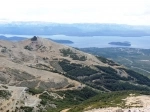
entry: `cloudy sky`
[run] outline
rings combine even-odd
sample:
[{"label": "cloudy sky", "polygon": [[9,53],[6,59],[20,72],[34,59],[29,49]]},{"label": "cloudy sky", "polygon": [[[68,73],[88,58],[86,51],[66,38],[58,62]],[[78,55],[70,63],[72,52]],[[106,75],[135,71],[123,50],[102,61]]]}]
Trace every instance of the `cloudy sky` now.
[{"label": "cloudy sky", "polygon": [[0,20],[3,21],[33,21],[45,21],[61,23],[114,23],[121,24],[142,25],[150,25],[150,0],[0,0]]}]

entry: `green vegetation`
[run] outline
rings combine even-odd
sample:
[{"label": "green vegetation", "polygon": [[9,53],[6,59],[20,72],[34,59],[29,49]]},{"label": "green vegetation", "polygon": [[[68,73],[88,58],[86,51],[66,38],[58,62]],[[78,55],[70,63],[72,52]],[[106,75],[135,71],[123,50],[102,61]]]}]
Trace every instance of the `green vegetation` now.
[{"label": "green vegetation", "polygon": [[[64,61],[60,61],[59,63],[62,68],[66,73],[64,75],[71,78],[76,80],[84,82],[83,81],[83,80],[85,77],[84,76],[88,77],[89,76],[94,74],[98,72],[97,71],[87,66],[85,66],[85,67],[79,64],[71,63],[67,61],[63,60]],[[81,77],[84,77],[82,80]]]},{"label": "green vegetation", "polygon": [[124,65],[133,70],[140,73],[141,74],[150,78],[150,57],[149,59],[150,53],[150,49],[146,49],[130,48],[83,48],[85,49],[80,49],[80,50],[97,55],[101,57],[105,57],[111,59],[116,62],[120,64]]},{"label": "green vegetation", "polygon": [[101,62],[106,63],[112,66],[120,66],[118,64],[113,61],[106,58],[100,56],[96,56],[98,60],[99,59]]},{"label": "green vegetation", "polygon": [[39,63],[37,64],[33,66],[34,65],[29,65],[29,67],[38,69],[42,70],[51,71],[51,68],[48,66],[44,64]]},{"label": "green vegetation", "polygon": [[[130,75],[134,72],[131,70],[127,70],[129,71],[131,71],[131,73],[128,72],[127,73],[131,76],[126,77],[122,77],[117,74],[117,71],[110,67],[95,66],[97,67],[97,68],[103,72],[106,72],[98,76],[100,77],[99,79],[101,80],[96,80],[94,83],[98,85],[102,85],[106,88],[112,91],[127,90],[150,90],[146,87],[143,87],[139,85],[135,85],[136,83],[143,84],[148,86],[148,83],[144,82],[146,83],[140,83],[139,81],[134,81],[135,78],[137,80],[138,78],[139,77],[136,74],[140,75],[139,76],[140,77],[144,77],[143,80],[144,81],[145,79],[144,78],[149,79],[145,77],[135,72],[135,75],[137,76]],[[128,82],[133,82],[133,84],[131,83]],[[126,71],[126,69],[124,69],[125,71]]]},{"label": "green vegetation", "polygon": [[69,48],[67,49],[61,49],[60,51],[63,55],[63,56],[67,57],[65,56],[70,56],[70,58],[72,58],[74,60],[84,61],[88,58],[85,56],[79,56],[70,49]]},{"label": "green vegetation", "polygon": [[7,50],[4,48],[2,49],[1,50],[2,53],[6,53]]},{"label": "green vegetation", "polygon": [[[144,76],[141,75],[135,72],[135,74],[132,70],[122,69],[120,67],[120,70],[125,70],[129,75],[128,77],[124,77],[118,74],[118,72],[114,69],[110,67],[99,66],[95,66],[96,69],[91,68],[91,67],[79,65],[79,64],[70,63],[69,61],[64,60],[59,62],[60,65],[65,72],[64,75],[70,78],[81,82],[89,86],[102,91],[111,91],[128,90],[142,90],[149,91],[149,88],[148,88],[150,80]],[[145,85],[146,86],[141,86],[141,85]]]},{"label": "green vegetation", "polygon": [[30,65],[27,67],[29,67],[41,70],[49,71],[55,73],[60,73],[60,72],[56,70],[51,68],[48,66],[44,64],[38,63],[40,64],[37,64],[33,66],[34,65]]},{"label": "green vegetation", "polygon": [[21,106],[20,109],[24,112],[33,112],[33,108],[35,107],[30,107],[24,106],[26,107]]},{"label": "green vegetation", "polygon": [[118,72],[114,69],[110,67],[98,66],[96,66],[98,69],[104,72],[109,74],[116,75],[117,73]]},{"label": "green vegetation", "polygon": [[31,51],[33,50],[33,48],[27,45],[23,48],[28,50]]},{"label": "green vegetation", "polygon": [[2,85],[3,88],[8,89],[8,87],[4,85]]},{"label": "green vegetation", "polygon": [[136,82],[140,84],[150,86],[150,79],[138,73],[128,69],[122,69],[124,70],[131,76],[135,78],[136,78],[137,81]]},{"label": "green vegetation", "polygon": [[11,95],[11,93],[7,90],[0,90],[0,98],[3,98],[8,99]]},{"label": "green vegetation", "polygon": [[79,68],[79,67],[67,72],[68,77],[69,76],[76,77],[85,76],[89,76],[93,74],[97,73],[97,71],[90,68],[91,67],[86,66],[84,67]]},{"label": "green vegetation", "polygon": [[39,89],[31,88],[29,88],[28,91],[30,93],[33,95],[42,93],[44,90],[42,89],[37,88]]},{"label": "green vegetation", "polygon": [[118,82],[113,81],[115,82],[109,82],[111,83],[108,82],[104,84],[104,88],[105,87],[110,90],[113,91],[127,90],[135,90],[146,91],[150,91],[150,89],[147,87],[138,85],[132,84],[128,82],[124,82],[116,81]]},{"label": "green vegetation", "polygon": [[1,46],[0,47],[2,47],[1,52],[2,53],[11,52],[11,50],[4,46]]},{"label": "green vegetation", "polygon": [[74,54],[70,54],[70,58],[72,58],[74,60],[85,61],[87,58],[84,56],[79,57],[78,55]]},{"label": "green vegetation", "polygon": [[78,67],[82,67],[82,65],[74,63],[70,63],[70,61],[63,59],[65,60],[59,61],[59,64],[65,72],[67,72],[74,69]]},{"label": "green vegetation", "polygon": [[68,48],[69,49],[60,49],[60,51],[63,55],[64,56],[69,56],[70,54],[74,54],[72,50]]},{"label": "green vegetation", "polygon": [[60,61],[59,63],[62,68],[66,73],[67,71],[67,75],[75,77],[73,76],[77,77],[75,76],[85,76],[83,75],[88,76],[91,74],[97,73],[97,71],[90,68],[91,67],[85,66],[85,67],[79,64],[71,63],[68,61],[62,60],[64,61]]},{"label": "green vegetation", "polygon": [[114,107],[120,107],[124,108],[126,107],[125,105],[125,101],[122,99],[124,99],[130,95],[131,94],[135,94],[136,97],[136,95],[145,94],[149,94],[149,92],[141,91],[118,91],[116,92],[110,92],[104,93],[100,93],[97,95],[87,100],[80,104],[75,106],[68,111],[69,112],[84,112],[82,111],[95,108],[99,108]]},{"label": "green vegetation", "polygon": [[62,91],[54,92],[57,94],[62,97],[63,97],[63,99],[59,98],[54,98],[54,97],[49,95],[48,93],[44,93],[40,95],[40,99],[42,99],[41,104],[42,105],[46,106],[46,110],[49,112],[59,112],[63,109],[72,107],[72,106],[80,104],[84,101],[96,95],[98,93],[94,91],[93,90],[86,87],[80,90],[74,90]]}]

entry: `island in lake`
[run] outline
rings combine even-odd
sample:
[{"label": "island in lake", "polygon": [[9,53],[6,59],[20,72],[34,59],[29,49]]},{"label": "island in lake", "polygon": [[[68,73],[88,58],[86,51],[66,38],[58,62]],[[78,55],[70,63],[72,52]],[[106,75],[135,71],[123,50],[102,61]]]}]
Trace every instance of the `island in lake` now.
[{"label": "island in lake", "polygon": [[127,42],[113,42],[107,43],[111,45],[124,46],[131,46],[131,43],[126,41]]}]

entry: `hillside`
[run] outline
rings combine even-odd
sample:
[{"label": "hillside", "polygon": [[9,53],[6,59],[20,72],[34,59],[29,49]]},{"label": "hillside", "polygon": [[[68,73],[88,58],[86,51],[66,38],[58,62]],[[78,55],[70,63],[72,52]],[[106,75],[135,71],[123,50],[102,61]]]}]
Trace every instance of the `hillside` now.
[{"label": "hillside", "polygon": [[111,59],[116,62],[120,64],[121,65],[123,65],[137,72],[141,73],[141,74],[146,76],[150,78],[150,67],[149,69],[150,63],[150,59],[149,57],[150,53],[150,49],[146,49],[132,48],[121,48],[115,47],[117,48],[87,48],[79,49],[85,52],[87,52],[92,54],[101,56]]},{"label": "hillside", "polygon": [[105,93],[101,93],[85,101],[81,104],[73,107],[74,108],[69,109],[68,112],[149,112],[150,110],[150,104],[149,99],[150,101],[150,96],[149,92],[145,93],[147,92],[133,91],[117,91],[119,92]]},{"label": "hillside", "polygon": [[[26,112],[29,112],[29,110],[36,111],[40,110],[50,112],[59,111],[67,107],[70,107],[79,104],[88,99],[94,96],[100,92],[107,92],[116,91],[127,90],[150,91],[150,79],[142,75],[124,67],[112,61],[105,58],[96,56],[80,51],[77,49],[73,48],[53,42],[53,41],[34,36],[33,38],[16,42],[10,42],[2,40],[0,42],[0,82],[2,85],[1,90],[6,90],[11,93],[7,100],[1,100],[2,104],[0,107],[3,110],[10,110],[19,112],[23,110]],[[13,99],[15,105],[10,105]],[[6,107],[3,103],[8,105],[9,102],[10,107]],[[17,99],[16,95],[20,95]]]}]

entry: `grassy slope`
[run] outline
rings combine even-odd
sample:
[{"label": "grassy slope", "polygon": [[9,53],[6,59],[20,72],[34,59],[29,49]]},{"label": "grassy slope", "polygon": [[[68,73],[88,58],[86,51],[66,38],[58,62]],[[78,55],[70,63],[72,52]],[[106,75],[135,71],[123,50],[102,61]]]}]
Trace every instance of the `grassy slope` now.
[{"label": "grassy slope", "polygon": [[[62,97],[64,96],[64,98],[63,99],[57,98],[53,98],[55,97],[50,96],[46,93],[40,95],[40,99],[42,99],[41,104],[41,105],[46,106],[46,108],[47,112],[59,112],[64,109],[67,108],[71,108],[73,106],[80,104],[84,101],[98,94],[97,92],[92,90],[92,89],[86,87],[81,90],[73,90],[63,91],[53,92],[55,93]],[[49,106],[49,104],[57,105],[56,106],[56,108]]]},{"label": "grassy slope", "polygon": [[85,110],[89,110],[94,108],[98,108],[113,107],[120,107],[124,108],[126,107],[125,105],[125,101],[121,99],[124,99],[130,95],[128,94],[133,94],[137,95],[144,94],[148,95],[150,94],[149,92],[139,91],[118,91],[116,92],[104,93],[100,93],[97,95],[83,102],[83,103],[76,106],[75,106],[68,111],[69,112],[83,112]]}]

